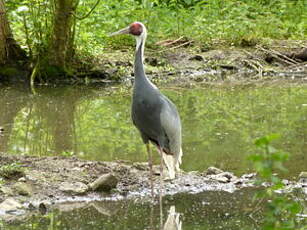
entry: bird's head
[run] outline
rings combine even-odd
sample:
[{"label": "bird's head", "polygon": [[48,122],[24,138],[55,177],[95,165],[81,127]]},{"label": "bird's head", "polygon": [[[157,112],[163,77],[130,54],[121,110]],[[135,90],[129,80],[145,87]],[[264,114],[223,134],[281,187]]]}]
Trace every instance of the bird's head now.
[{"label": "bird's head", "polygon": [[145,25],[140,22],[134,22],[129,25],[129,26],[111,34],[109,35],[112,36],[124,34],[129,34],[134,36],[136,40],[137,44],[136,46],[136,50],[138,50],[138,49],[142,43],[142,51],[144,51],[144,47],[147,34],[147,31]]},{"label": "bird's head", "polygon": [[134,22],[129,25],[129,26],[111,34],[109,35],[112,36],[123,34],[130,34],[137,37],[144,37],[142,36],[146,35],[146,27],[140,22]]}]

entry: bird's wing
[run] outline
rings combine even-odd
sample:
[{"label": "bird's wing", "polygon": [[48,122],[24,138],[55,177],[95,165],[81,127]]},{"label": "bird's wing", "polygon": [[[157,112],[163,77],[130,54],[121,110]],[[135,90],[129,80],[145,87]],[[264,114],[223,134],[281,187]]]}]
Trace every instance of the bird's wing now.
[{"label": "bird's wing", "polygon": [[171,154],[173,154],[174,164],[177,171],[179,170],[179,166],[181,162],[182,153],[181,146],[181,123],[179,115],[175,105],[170,101],[167,97],[163,96],[163,100],[164,102],[161,111],[160,115],[160,119],[163,130],[164,130],[169,141],[169,149]]},{"label": "bird's wing", "polygon": [[146,100],[138,99],[142,97],[136,97],[132,105],[132,118],[134,125],[138,128],[141,133],[144,142],[147,143],[148,140],[150,140],[156,144],[162,144],[162,145],[166,144],[165,139],[166,137],[162,128],[160,118],[161,104],[159,100]]},{"label": "bird's wing", "polygon": [[170,142],[170,152],[174,154],[178,153],[181,147],[181,123],[179,115],[175,105],[170,101],[167,97],[163,96],[164,102],[161,111],[160,115],[160,119],[162,127],[166,134]]}]

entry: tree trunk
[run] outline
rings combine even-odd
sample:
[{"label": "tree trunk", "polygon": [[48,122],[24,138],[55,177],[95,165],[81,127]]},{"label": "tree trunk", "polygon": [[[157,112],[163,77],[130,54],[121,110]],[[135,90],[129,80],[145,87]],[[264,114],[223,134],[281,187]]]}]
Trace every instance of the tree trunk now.
[{"label": "tree trunk", "polygon": [[8,59],[9,54],[9,50],[8,39],[12,37],[11,34],[10,28],[6,17],[6,13],[3,0],[0,0],[0,64],[5,64]]},{"label": "tree trunk", "polygon": [[65,69],[67,60],[69,57],[70,50],[71,48],[70,44],[72,40],[71,38],[72,34],[72,24],[73,14],[75,10],[74,0],[55,0],[55,7],[53,27],[50,50],[50,64],[57,67],[61,69]]},{"label": "tree trunk", "polygon": [[26,59],[26,55],[25,53],[16,42],[13,37],[6,15],[5,7],[4,2],[3,0],[0,0],[0,65],[2,65],[19,60],[24,60]]}]

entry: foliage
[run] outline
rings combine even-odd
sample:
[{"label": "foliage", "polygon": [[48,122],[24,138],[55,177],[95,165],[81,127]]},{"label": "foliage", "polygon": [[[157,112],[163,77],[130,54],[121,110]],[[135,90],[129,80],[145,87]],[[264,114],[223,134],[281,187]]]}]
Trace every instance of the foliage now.
[{"label": "foliage", "polygon": [[36,58],[46,52],[48,45],[49,39],[51,34],[52,22],[52,16],[53,8],[52,1],[42,0],[12,0],[5,3],[8,9],[11,23],[13,27],[13,31],[16,37],[23,46],[28,52],[31,58]]},{"label": "foliage", "polygon": [[63,153],[62,151],[60,155],[66,157],[70,157],[74,155],[74,152],[72,151],[63,151]]},{"label": "foliage", "polygon": [[276,172],[281,171],[287,171],[283,164],[288,158],[288,154],[274,148],[270,143],[279,137],[279,135],[274,134],[266,136],[260,138],[255,141],[255,145],[262,150],[262,153],[254,154],[249,157],[253,162],[259,177],[257,184],[269,183],[269,185],[264,192],[259,192],[257,196],[268,200],[265,212],[263,227],[264,230],[299,229],[300,225],[297,216],[302,208],[299,202],[294,200],[294,198],[289,194],[283,193],[278,195],[277,191],[285,188],[285,187],[281,179],[277,176]]},{"label": "foliage", "polygon": [[24,171],[20,164],[18,163],[12,163],[10,164],[2,165],[0,168],[0,177],[7,179],[15,178],[16,177],[21,177],[19,176],[23,175]]},{"label": "foliage", "polygon": [[[269,39],[305,39],[307,32],[307,22],[306,17],[307,7],[303,0],[277,0],[273,1],[261,0],[233,0],[229,1],[223,0],[169,0],[165,1],[159,0],[103,0],[88,17],[83,18],[96,4],[97,0],[80,1],[77,6],[74,30],[78,57],[97,56],[104,52],[106,47],[113,46],[121,47],[133,45],[129,36],[110,38],[106,36],[111,32],[126,26],[133,21],[142,21],[147,25],[150,35],[148,45],[154,47],[155,41],[182,36],[204,43],[212,44],[217,42],[232,45],[254,44]],[[50,37],[53,20],[53,14],[54,10],[53,1],[43,0],[9,0],[6,4],[15,36],[33,58],[44,58]]]}]

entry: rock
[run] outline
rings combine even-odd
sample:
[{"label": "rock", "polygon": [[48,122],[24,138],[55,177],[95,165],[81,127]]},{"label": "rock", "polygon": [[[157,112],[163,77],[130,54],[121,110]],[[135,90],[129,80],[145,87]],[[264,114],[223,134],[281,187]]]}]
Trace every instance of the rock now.
[{"label": "rock", "polygon": [[46,205],[42,202],[41,202],[38,207],[38,209],[40,213],[40,214],[45,215],[47,213],[47,209]]},{"label": "rock", "polygon": [[282,182],[284,185],[289,185],[290,184],[289,180],[285,179],[283,179]]},{"label": "rock", "polygon": [[223,64],[221,64],[217,66],[221,67],[220,68],[228,70],[236,70],[239,68],[233,65]]},{"label": "rock", "polygon": [[5,200],[1,203],[0,204],[0,210],[3,212],[12,212],[17,211],[17,210],[22,208],[22,207],[21,203],[20,203],[14,199],[13,198],[9,198]]},{"label": "rock", "polygon": [[158,59],[154,57],[146,57],[145,60],[145,62],[152,66],[157,66],[158,64]]},{"label": "rock", "polygon": [[303,171],[305,172],[301,172],[299,175],[299,179],[304,178],[306,178],[307,180],[307,172]]},{"label": "rock", "polygon": [[216,175],[213,177],[211,177],[215,180],[223,183],[227,183],[230,182],[230,179],[225,176]]},{"label": "rock", "polygon": [[213,167],[209,167],[206,172],[206,175],[216,175],[224,172],[222,170],[212,166]]},{"label": "rock", "polygon": [[88,186],[85,184],[81,182],[62,182],[59,187],[59,190],[63,192],[69,193],[77,195],[80,195],[86,193],[88,190]]},{"label": "rock", "polygon": [[118,181],[117,177],[110,173],[109,173],[101,176],[88,186],[94,191],[109,191],[114,188],[116,188]]},{"label": "rock", "polygon": [[256,177],[257,174],[255,173],[250,173],[248,174],[244,174],[240,177],[243,179],[251,179],[255,177]]},{"label": "rock", "polygon": [[26,178],[24,177],[22,177],[17,180],[20,182],[26,182]]},{"label": "rock", "polygon": [[18,182],[14,184],[13,187],[19,195],[27,196],[31,196],[33,192],[32,186],[26,183],[22,182]]},{"label": "rock", "polygon": [[190,60],[203,61],[205,59],[200,55],[195,55],[191,57],[188,59]]},{"label": "rock", "polygon": [[14,194],[13,190],[9,187],[3,186],[1,186],[0,191],[6,195],[10,196],[14,195]]},{"label": "rock", "polygon": [[303,186],[306,186],[307,184],[307,172],[301,172],[299,175],[299,183],[303,184]]},{"label": "rock", "polygon": [[220,173],[216,175],[208,175],[208,178],[224,183],[226,183],[237,180],[238,178],[231,173],[229,172],[223,172],[221,173]]},{"label": "rock", "polygon": [[237,179],[237,177],[232,174],[234,173],[227,172],[223,172],[219,174],[218,175],[218,176],[225,177],[229,179],[229,181]]},{"label": "rock", "polygon": [[135,162],[137,163],[133,163],[133,166],[137,169],[142,171],[146,171],[148,168],[148,163],[142,163],[144,162],[140,163],[142,162]]},{"label": "rock", "polygon": [[34,205],[31,203],[29,203],[27,208],[32,211],[36,209]]}]

